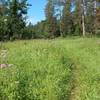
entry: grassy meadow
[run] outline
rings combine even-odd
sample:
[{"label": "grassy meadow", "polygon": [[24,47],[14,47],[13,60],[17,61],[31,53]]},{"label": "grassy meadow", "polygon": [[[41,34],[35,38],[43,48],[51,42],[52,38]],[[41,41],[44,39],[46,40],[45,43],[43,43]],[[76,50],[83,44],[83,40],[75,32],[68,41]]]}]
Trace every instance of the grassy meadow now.
[{"label": "grassy meadow", "polygon": [[4,49],[8,50],[7,51],[7,56],[3,62],[2,57],[0,57],[1,63],[5,62],[9,64],[12,64],[13,66],[5,68],[0,69],[0,100],[100,100],[100,42],[99,38],[67,38],[63,39],[59,38],[60,39],[48,40],[28,40],[18,41],[3,43],[3,44],[0,49],[0,53]]}]

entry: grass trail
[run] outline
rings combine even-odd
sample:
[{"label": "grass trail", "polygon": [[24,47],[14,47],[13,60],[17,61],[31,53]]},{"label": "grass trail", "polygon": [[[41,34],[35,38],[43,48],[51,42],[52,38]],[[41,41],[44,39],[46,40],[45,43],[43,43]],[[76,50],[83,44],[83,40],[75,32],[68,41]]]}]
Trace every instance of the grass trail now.
[{"label": "grass trail", "polygon": [[8,100],[15,100],[19,99],[21,100],[27,98],[27,100],[39,100],[100,100],[100,42],[99,38],[64,38],[66,39],[45,40],[41,40],[21,41],[9,42],[3,45],[8,49],[9,53],[8,59],[8,63],[12,63],[16,65],[16,67],[12,67],[8,69],[6,69],[0,70],[0,96],[1,98],[5,98]]},{"label": "grass trail", "polygon": [[[66,41],[66,45],[65,45],[66,49],[67,52],[72,60],[76,66],[76,69],[74,71],[74,76],[73,76],[75,80],[74,87],[73,92],[72,90],[72,95],[71,100],[100,100],[100,44],[98,44],[99,40],[100,39],[91,38],[93,39],[80,39],[70,40]],[[63,43],[64,45],[65,43],[65,42],[64,40]]]}]

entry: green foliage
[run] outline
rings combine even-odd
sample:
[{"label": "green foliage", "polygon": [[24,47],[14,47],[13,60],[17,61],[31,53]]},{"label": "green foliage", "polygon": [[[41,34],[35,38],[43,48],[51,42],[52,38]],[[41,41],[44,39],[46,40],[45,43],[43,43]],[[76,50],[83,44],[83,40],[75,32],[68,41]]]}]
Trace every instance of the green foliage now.
[{"label": "green foliage", "polygon": [[21,30],[22,31],[21,38],[24,39],[32,39],[36,38],[36,34],[33,28],[33,25],[29,24],[29,25]]},{"label": "green foliage", "polygon": [[[86,36],[90,35],[91,37],[91,34],[100,35],[99,28],[99,16],[100,18],[99,11],[99,1],[96,2],[96,0],[47,0],[47,3],[45,9],[45,13],[46,19],[42,21],[31,27],[32,26],[28,26],[26,22],[27,16],[28,7],[31,6],[28,4],[28,0],[1,0],[0,3],[0,40],[7,40],[20,39],[24,39],[43,38],[54,38],[60,36],[77,35],[81,35]],[[96,6],[97,4],[97,8]]]},{"label": "green foliage", "polygon": [[44,21],[38,22],[35,26],[34,24],[33,29],[36,34],[36,38],[48,38],[49,34],[48,32],[48,28],[46,20],[42,20]]},{"label": "green foliage", "polygon": [[[26,26],[26,22],[25,22],[27,11],[28,3],[27,5],[27,0],[17,1],[19,0],[14,0],[10,1],[11,0],[7,1],[7,4],[6,2],[7,5],[2,5],[3,7],[4,9],[4,7],[7,8],[5,12],[7,13],[2,13],[4,14],[0,16],[1,18],[0,22],[1,24],[0,25],[1,29],[2,33],[1,31],[2,37],[2,38],[5,37],[10,40],[11,38],[15,38],[16,37],[20,39],[21,38],[19,34],[23,34],[21,33],[22,31],[21,30]],[[6,27],[6,31],[5,29]]]},{"label": "green foliage", "polygon": [[71,1],[69,0],[67,0],[63,9],[62,19],[60,20],[62,20],[61,23],[62,21],[61,26],[62,30],[61,28],[63,34],[66,35],[73,33],[72,32],[72,28],[73,30],[72,25],[72,21],[70,20],[72,20],[71,16],[72,18],[71,13]]},{"label": "green foliage", "polygon": [[4,40],[5,37],[7,40],[7,28],[6,19],[5,21],[6,17],[4,17],[0,16],[0,40]]},{"label": "green foliage", "polygon": [[81,0],[79,1],[80,0],[76,0],[75,3],[75,11],[73,13],[73,19],[74,27],[74,31],[75,35],[77,35],[81,34],[82,36],[82,24],[81,21],[82,23],[82,18],[81,17],[82,13],[81,8],[82,10],[81,5]]},{"label": "green foliage", "polygon": [[[46,21],[47,21],[48,29],[49,37],[50,37],[54,38],[57,34],[57,20],[55,16],[55,7],[53,6],[55,6],[52,0],[48,0],[48,2],[45,9]],[[59,34],[59,33],[58,32],[58,34]]]}]

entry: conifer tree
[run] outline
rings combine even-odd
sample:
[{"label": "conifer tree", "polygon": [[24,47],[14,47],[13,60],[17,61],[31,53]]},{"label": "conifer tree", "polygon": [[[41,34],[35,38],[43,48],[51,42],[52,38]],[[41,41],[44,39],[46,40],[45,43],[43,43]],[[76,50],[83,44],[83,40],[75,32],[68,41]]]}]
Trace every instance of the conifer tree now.
[{"label": "conifer tree", "polygon": [[67,34],[67,35],[71,33],[72,31],[72,25],[71,12],[71,0],[66,0],[63,10],[62,18],[61,21],[61,25],[63,36]]},{"label": "conifer tree", "polygon": [[46,19],[48,27],[48,32],[50,37],[55,37],[57,30],[57,21],[55,15],[55,11],[54,4],[53,0],[48,0],[48,2],[46,6],[45,11]]}]

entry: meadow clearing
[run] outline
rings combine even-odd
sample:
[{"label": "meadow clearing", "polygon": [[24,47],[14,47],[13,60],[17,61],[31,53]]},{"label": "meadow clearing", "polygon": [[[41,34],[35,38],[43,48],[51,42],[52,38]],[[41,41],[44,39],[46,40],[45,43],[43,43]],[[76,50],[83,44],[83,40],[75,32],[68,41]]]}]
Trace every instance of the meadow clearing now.
[{"label": "meadow clearing", "polygon": [[[60,39],[48,40],[23,40],[11,42],[3,43],[2,47],[0,49],[0,53],[4,47],[7,51],[7,57],[5,58],[5,62],[9,64],[12,64],[13,66],[5,68],[1,68],[0,71],[0,100],[100,100],[100,39],[98,38],[67,38],[63,39],[59,38]],[[4,63],[4,62],[0,56],[1,64]]]}]

